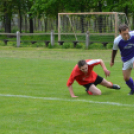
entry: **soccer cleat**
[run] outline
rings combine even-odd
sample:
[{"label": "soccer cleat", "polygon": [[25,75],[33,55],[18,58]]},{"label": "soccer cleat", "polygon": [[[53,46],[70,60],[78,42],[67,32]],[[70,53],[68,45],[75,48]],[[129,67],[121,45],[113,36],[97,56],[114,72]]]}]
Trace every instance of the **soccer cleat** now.
[{"label": "soccer cleat", "polygon": [[93,95],[93,93],[87,89],[86,90],[87,94],[92,95]]},{"label": "soccer cleat", "polygon": [[120,86],[116,84],[113,84],[112,90],[113,89],[120,90]]},{"label": "soccer cleat", "polygon": [[134,94],[134,90],[131,90],[128,95],[133,95]]}]

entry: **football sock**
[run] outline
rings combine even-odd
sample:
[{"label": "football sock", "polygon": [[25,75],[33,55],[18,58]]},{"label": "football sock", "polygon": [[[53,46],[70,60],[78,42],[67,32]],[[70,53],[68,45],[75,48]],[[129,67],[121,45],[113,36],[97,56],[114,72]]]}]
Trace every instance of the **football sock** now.
[{"label": "football sock", "polygon": [[130,77],[130,78],[127,82],[126,80],[126,84],[128,85],[128,87],[132,88],[130,89],[134,91],[134,83],[132,78]]},{"label": "football sock", "polygon": [[92,92],[88,90],[87,92],[89,95],[93,95],[93,93]]}]

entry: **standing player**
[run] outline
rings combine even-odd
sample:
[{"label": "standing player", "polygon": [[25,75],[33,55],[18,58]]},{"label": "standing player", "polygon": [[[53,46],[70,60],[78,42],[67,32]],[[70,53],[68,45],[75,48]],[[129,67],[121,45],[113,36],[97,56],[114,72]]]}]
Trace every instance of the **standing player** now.
[{"label": "standing player", "polygon": [[100,84],[108,88],[115,89],[120,89],[120,86],[113,84],[110,82],[109,82],[95,73],[93,70],[94,66],[100,64],[106,76],[106,77],[110,75],[110,71],[108,70],[107,69],[103,61],[104,60],[99,59],[93,60],[90,59],[86,60],[80,60],[77,65],[76,65],[72,71],[70,76],[67,82],[67,86],[69,90],[71,97],[79,97],[74,95],[76,94],[74,94],[72,85],[75,79],[80,85],[83,85],[86,89],[87,93],[90,95],[101,95],[101,90],[96,87],[97,84]]},{"label": "standing player", "polygon": [[134,82],[132,78],[131,77],[131,72],[133,67],[134,69],[134,30],[133,32],[129,32],[128,26],[124,24],[119,26],[119,31],[120,35],[119,36],[115,38],[113,48],[111,60],[110,65],[113,66],[114,64],[114,60],[118,49],[120,49],[121,58],[123,63],[123,65],[122,70],[124,79],[126,83],[131,90],[129,94],[127,95],[133,95],[134,93]]}]

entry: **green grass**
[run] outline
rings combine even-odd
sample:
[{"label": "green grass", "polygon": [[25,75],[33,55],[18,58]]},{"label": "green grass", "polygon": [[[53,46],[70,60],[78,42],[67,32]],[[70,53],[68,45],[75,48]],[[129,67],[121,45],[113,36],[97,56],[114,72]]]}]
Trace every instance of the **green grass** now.
[{"label": "green grass", "polygon": [[[120,58],[119,51],[115,60],[115,65],[111,68],[109,65],[111,54],[111,50],[90,50],[68,49],[62,49],[32,48],[28,47],[24,48],[19,48],[0,46],[0,115],[0,133],[3,134],[133,134],[134,129],[133,127],[133,123],[134,118],[133,114],[134,108],[134,96],[128,96],[129,89],[123,80],[121,68],[122,68],[122,64]],[[75,82],[73,86],[75,95],[80,96],[77,98],[71,98],[68,90],[66,86],[66,83],[73,68],[77,61],[81,59],[86,59],[90,58],[94,59],[98,58],[102,58],[104,60],[107,67],[111,72],[111,76],[106,79],[122,86],[120,91],[109,89],[101,86],[97,86],[102,90],[102,96],[91,96],[87,95],[84,88],[80,86]],[[100,75],[105,78],[104,73],[100,66],[96,66],[95,71]],[[133,72],[132,77],[134,78]]]}]

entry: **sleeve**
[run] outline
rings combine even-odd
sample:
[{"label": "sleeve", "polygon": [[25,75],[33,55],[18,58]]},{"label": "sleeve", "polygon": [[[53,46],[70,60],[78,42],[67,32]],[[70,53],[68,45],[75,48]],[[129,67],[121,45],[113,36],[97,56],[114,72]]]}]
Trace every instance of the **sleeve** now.
[{"label": "sleeve", "polygon": [[121,36],[120,36],[116,38],[115,38],[113,46],[113,50],[118,50],[119,49],[118,45],[120,40],[121,40]]},{"label": "sleeve", "polygon": [[133,36],[134,36],[134,31],[129,32],[130,35]]},{"label": "sleeve", "polygon": [[100,64],[100,59],[93,59],[95,60],[91,60],[86,63],[89,65],[94,65],[92,66]]},{"label": "sleeve", "polygon": [[67,82],[67,87],[68,87],[73,84],[75,79],[74,70],[71,72],[71,74]]}]

